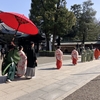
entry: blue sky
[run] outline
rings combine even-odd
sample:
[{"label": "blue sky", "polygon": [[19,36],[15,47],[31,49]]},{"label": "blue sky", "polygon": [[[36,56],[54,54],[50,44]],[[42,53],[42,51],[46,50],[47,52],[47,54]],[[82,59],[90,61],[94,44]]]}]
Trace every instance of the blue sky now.
[{"label": "blue sky", "polygon": [[[94,2],[94,5],[92,7],[96,12],[97,10],[96,17],[99,21],[100,19],[100,9],[99,11],[100,7],[100,0],[91,0],[93,4]],[[67,2],[67,8],[70,8],[72,5],[77,4],[81,4],[85,1],[88,1],[86,0],[66,0]]]},{"label": "blue sky", "polygon": [[[0,10],[4,11],[15,12],[23,14],[28,17],[30,7],[31,1],[32,0],[0,0]],[[99,8],[100,4],[100,0],[92,0],[93,4],[94,3],[93,7],[97,12],[96,17],[99,21],[100,19],[100,9],[99,11],[100,7]],[[67,8],[70,9],[71,5],[77,4],[81,4],[85,1],[87,0],[66,0],[67,2]]]}]

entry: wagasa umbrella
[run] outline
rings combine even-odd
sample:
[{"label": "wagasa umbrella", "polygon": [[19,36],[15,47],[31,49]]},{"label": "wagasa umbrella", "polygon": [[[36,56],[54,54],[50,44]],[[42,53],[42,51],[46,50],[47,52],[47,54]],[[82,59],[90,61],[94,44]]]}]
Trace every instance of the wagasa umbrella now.
[{"label": "wagasa umbrella", "polygon": [[0,21],[4,22],[5,24],[12,28],[16,30],[15,35],[17,32],[18,31],[22,32],[26,34],[34,35],[38,34],[38,29],[34,23],[26,17],[23,15],[18,13],[12,12],[0,12]]}]

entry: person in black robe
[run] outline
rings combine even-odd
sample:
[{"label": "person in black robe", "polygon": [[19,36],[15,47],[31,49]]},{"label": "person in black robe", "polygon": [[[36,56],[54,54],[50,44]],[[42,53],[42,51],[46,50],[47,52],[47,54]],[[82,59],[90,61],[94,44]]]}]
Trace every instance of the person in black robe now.
[{"label": "person in black robe", "polygon": [[29,79],[33,78],[35,75],[35,68],[37,65],[37,59],[34,47],[34,42],[31,42],[28,48],[26,53],[27,57],[27,67],[25,77]]}]

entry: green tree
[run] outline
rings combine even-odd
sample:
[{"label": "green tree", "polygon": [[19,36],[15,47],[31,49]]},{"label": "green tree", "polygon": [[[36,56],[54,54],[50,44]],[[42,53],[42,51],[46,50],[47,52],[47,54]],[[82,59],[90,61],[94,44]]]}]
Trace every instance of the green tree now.
[{"label": "green tree", "polygon": [[43,33],[45,33],[47,44],[46,42],[47,46],[47,51],[49,48],[49,40],[51,35],[53,35],[52,49],[53,51],[55,47],[54,46],[56,38],[56,36],[60,36],[66,33],[75,23],[75,17],[73,13],[66,8],[66,0],[52,0],[54,1],[48,0],[32,0],[31,5],[30,13],[29,16],[32,21],[40,28]]},{"label": "green tree", "polygon": [[[79,38],[82,42],[84,45],[84,42],[88,40],[92,40],[93,38],[92,36],[90,39],[91,31],[94,31],[91,33],[95,33],[96,28],[98,28],[94,25],[96,25],[94,22],[96,11],[92,8],[93,4],[91,0],[86,0],[88,1],[83,2],[82,6],[81,4],[77,5],[76,4],[72,6],[71,5],[71,9],[74,13],[77,19],[77,21],[76,26],[78,30],[78,34],[77,34]],[[95,30],[94,29],[95,27]]]},{"label": "green tree", "polygon": [[87,34],[87,40],[93,41],[94,40],[98,40],[98,39],[100,35],[100,24],[99,20],[96,20],[95,18],[94,23],[92,23],[91,28],[88,33],[90,34]]}]

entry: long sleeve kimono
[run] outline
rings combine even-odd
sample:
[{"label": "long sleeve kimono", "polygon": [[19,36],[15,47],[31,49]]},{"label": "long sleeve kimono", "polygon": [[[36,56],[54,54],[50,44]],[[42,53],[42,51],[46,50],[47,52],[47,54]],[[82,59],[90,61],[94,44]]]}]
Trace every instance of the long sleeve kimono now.
[{"label": "long sleeve kimono", "polygon": [[35,77],[35,70],[37,58],[35,51],[35,49],[31,47],[29,49],[28,47],[27,54],[27,67],[25,75],[26,78],[30,78],[31,79],[34,75]]},{"label": "long sleeve kimono", "polygon": [[63,52],[59,49],[58,48],[55,52],[56,62],[57,69],[60,69],[62,65],[62,60]]},{"label": "long sleeve kimono", "polygon": [[81,62],[85,62],[86,60],[86,50],[84,48],[82,51],[81,58]]},{"label": "long sleeve kimono", "polygon": [[8,52],[5,57],[2,63],[2,75],[8,74],[7,75],[7,79],[13,80],[14,78],[16,65],[20,59],[18,52],[19,51],[15,48],[13,49],[12,49],[9,51]]},{"label": "long sleeve kimono", "polygon": [[91,51],[89,47],[86,51],[87,55],[86,57],[86,61],[91,61]]},{"label": "long sleeve kimono", "polygon": [[76,65],[77,64],[78,56],[78,51],[74,49],[71,54],[72,61],[73,65]]},{"label": "long sleeve kimono", "polygon": [[91,60],[95,59],[94,58],[94,50],[92,48],[91,53]]},{"label": "long sleeve kimono", "polygon": [[20,77],[24,75],[26,71],[27,63],[27,57],[25,53],[21,50],[19,51],[20,59],[17,66],[17,75]]}]

